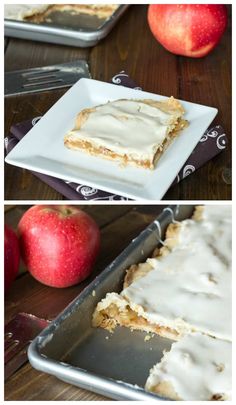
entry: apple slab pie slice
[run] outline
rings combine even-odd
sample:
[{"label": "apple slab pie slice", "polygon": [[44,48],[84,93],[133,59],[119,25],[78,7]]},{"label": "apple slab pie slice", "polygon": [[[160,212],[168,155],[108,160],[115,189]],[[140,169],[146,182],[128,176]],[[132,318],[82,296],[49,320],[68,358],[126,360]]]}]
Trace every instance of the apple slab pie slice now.
[{"label": "apple slab pie slice", "polygon": [[127,271],[121,293],[109,292],[97,305],[93,315],[92,323],[94,327],[101,327],[111,331],[118,325],[147,332],[151,332],[176,341],[172,345],[169,352],[165,352],[160,362],[151,369],[144,388],[163,397],[175,400],[230,400],[231,382],[231,311],[232,307],[231,296],[231,265],[232,211],[230,206],[214,206],[208,205],[197,207],[192,218],[170,224],[167,229],[165,240],[161,248],[156,248],[152,257],[147,259],[145,263],[134,264]]},{"label": "apple slab pie slice", "polygon": [[93,325],[102,327],[112,331],[118,325],[154,333],[171,339],[178,340],[187,333],[200,332],[221,339],[231,341],[231,295],[230,290],[232,273],[231,272],[231,206],[225,207],[223,216],[221,206],[207,206],[197,208],[193,218],[169,225],[164,245],[157,253],[156,257],[147,259],[145,263],[135,264],[128,270],[123,289],[120,294],[114,292],[108,293],[104,299],[99,302],[93,316]]},{"label": "apple slab pie slice", "polygon": [[95,107],[82,110],[77,116],[74,129],[68,132],[64,138],[64,143],[66,147],[77,150],[83,151],[96,156],[120,162],[122,166],[131,165],[142,168],[149,169],[154,169],[156,163],[167,147],[180,130],[186,125],[186,121],[183,120],[184,110],[179,101],[172,97],[165,101],[157,101],[149,99],[138,100],[134,99],[122,99],[109,102]]},{"label": "apple slab pie slice", "polygon": [[231,400],[231,379],[232,367],[231,363],[232,349],[232,343],[224,340],[218,339],[199,333],[192,333],[186,335],[178,342],[172,344],[170,351],[165,352],[160,362],[151,369],[145,385],[146,390],[167,398],[174,400],[187,400],[191,401],[198,400],[204,401],[209,400]]}]

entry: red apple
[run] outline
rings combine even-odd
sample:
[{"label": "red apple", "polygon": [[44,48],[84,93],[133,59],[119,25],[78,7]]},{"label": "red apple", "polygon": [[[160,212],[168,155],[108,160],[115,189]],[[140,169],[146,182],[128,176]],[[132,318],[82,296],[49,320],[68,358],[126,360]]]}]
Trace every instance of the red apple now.
[{"label": "red apple", "polygon": [[209,4],[161,4],[159,5],[151,4],[148,10],[148,22],[151,30],[155,38],[169,51],[175,54],[198,58],[207,55],[218,43],[226,28],[227,22],[227,11],[225,5]]},{"label": "red apple", "polygon": [[36,205],[27,210],[21,219],[18,225],[19,238],[22,257],[30,273],[39,281],[49,286],[61,288],[71,286],[80,282],[89,276],[91,272],[100,247],[100,232],[98,227],[94,220],[87,214],[75,206],[51,205]]},{"label": "red apple", "polygon": [[5,292],[9,292],[8,291],[17,274],[19,269],[20,255],[20,251],[19,246],[18,239],[14,231],[6,225],[5,224],[4,231],[4,280]]}]

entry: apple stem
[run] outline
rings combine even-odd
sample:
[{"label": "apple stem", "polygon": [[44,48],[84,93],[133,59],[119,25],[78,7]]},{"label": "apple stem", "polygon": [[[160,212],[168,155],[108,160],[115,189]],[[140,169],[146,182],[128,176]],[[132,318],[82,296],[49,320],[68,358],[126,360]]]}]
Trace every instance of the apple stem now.
[{"label": "apple stem", "polygon": [[53,207],[48,208],[50,207],[45,208],[45,211],[49,211],[47,212],[53,211],[51,212],[55,211],[58,212],[62,215],[65,216],[69,216],[73,214],[74,212],[73,208],[72,207],[64,206],[51,206]]}]

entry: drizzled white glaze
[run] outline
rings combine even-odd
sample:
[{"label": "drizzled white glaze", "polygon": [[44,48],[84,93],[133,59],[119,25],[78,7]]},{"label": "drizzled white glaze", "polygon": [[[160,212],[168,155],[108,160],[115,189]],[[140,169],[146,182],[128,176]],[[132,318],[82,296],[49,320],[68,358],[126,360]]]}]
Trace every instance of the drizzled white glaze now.
[{"label": "drizzled white glaze", "polygon": [[170,383],[178,397],[183,400],[210,400],[214,394],[220,394],[224,396],[224,399],[230,399],[231,395],[231,352],[232,348],[230,342],[212,338],[208,336],[198,333],[195,333],[184,336],[180,341],[173,344],[171,348],[170,352],[165,353],[160,363],[154,366],[150,373],[146,383],[146,389],[151,390],[161,382],[165,381]]},{"label": "drizzled white glaze", "polygon": [[4,18],[18,20],[24,20],[24,18],[38,13],[44,12],[51,5],[49,4],[11,4],[7,5],[4,5]]},{"label": "drizzled white glaze", "polygon": [[204,207],[203,216],[203,226],[205,226],[206,230],[212,225],[210,224],[217,222],[217,227],[212,228],[212,242],[214,245],[217,252],[221,253],[221,258],[225,257],[230,266],[231,265],[232,245],[232,232],[231,228],[232,216],[232,211],[231,206],[227,205],[221,206],[223,205],[217,206],[219,205],[209,206],[208,205]]},{"label": "drizzled white glaze", "polygon": [[157,259],[147,259],[154,268],[147,275],[135,281],[120,294],[128,300],[132,309],[152,323],[170,327],[177,330],[180,334],[192,331],[199,331],[227,340],[231,340],[231,207],[225,207],[205,206],[203,213],[203,221],[186,220],[181,222],[177,236],[178,242],[169,254]]},{"label": "drizzled white glaze", "polygon": [[159,109],[139,101],[131,100],[119,100],[96,107],[95,111],[90,113],[88,118],[79,130],[72,130],[67,135],[71,140],[75,139],[87,140],[94,146],[101,146],[122,155],[127,154],[135,159],[148,160],[152,160],[155,153],[170,131],[174,128],[174,124],[179,116],[181,115],[178,111],[164,112]]}]

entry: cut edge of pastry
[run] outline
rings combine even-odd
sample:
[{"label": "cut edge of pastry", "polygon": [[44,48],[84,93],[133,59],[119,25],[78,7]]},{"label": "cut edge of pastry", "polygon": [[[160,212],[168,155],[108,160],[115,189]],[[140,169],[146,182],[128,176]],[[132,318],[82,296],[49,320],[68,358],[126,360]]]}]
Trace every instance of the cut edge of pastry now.
[{"label": "cut edge of pastry", "polygon": [[[92,323],[92,327],[100,327],[109,331],[109,332],[113,332],[117,326],[123,326],[131,329],[132,330],[139,330],[144,331],[148,333],[151,332],[159,335],[160,336],[170,338],[168,339],[178,340],[179,336],[177,331],[166,326],[158,324],[152,324],[144,317],[138,313],[138,309],[132,309],[130,303],[123,297],[116,293],[108,293],[106,297],[99,302],[93,314]],[[143,310],[140,308],[141,312]]]},{"label": "cut edge of pastry", "polygon": [[[160,318],[160,324],[152,324],[145,318],[145,314],[142,308],[129,302],[126,298],[117,293],[108,293],[105,298],[98,303],[93,315],[92,325],[95,327],[101,327],[111,332],[119,325],[148,332],[152,332],[164,337],[175,340],[180,339],[184,334],[196,331],[184,321],[177,324],[172,327],[164,325]],[[126,270],[126,274],[124,278],[123,290],[131,285],[135,281],[145,276],[149,272],[153,270],[152,262],[152,258],[156,258],[168,255],[171,251],[178,243],[178,234],[183,223],[177,222],[168,225],[166,232],[164,246],[158,247],[154,250],[151,258],[148,258],[146,262],[132,265]],[[198,221],[202,220],[203,214],[204,206],[196,206],[192,218],[193,220]]]}]

